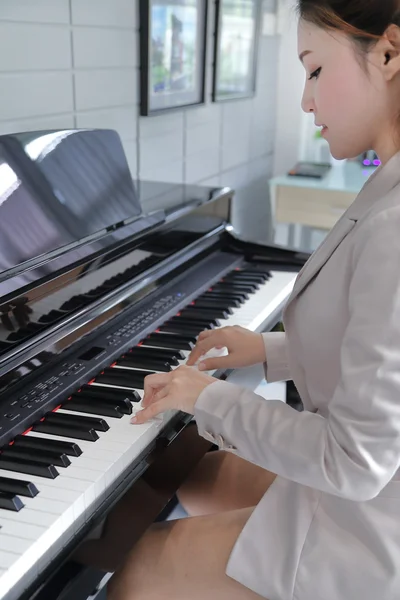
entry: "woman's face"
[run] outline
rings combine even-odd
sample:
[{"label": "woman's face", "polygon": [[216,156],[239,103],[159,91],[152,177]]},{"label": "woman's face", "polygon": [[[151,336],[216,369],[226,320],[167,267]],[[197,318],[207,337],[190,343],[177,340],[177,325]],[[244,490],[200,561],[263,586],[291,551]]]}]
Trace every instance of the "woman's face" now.
[{"label": "woman's face", "polygon": [[301,20],[298,29],[298,53],[306,71],[306,80],[302,103],[302,107],[305,112],[314,112],[315,124],[327,126],[323,131],[323,137],[329,142],[331,154],[337,159],[352,158],[368,150],[375,150],[383,162],[387,157],[381,155],[393,153],[387,148],[388,140],[393,137],[393,121],[389,113],[388,84],[372,53],[367,56],[366,71],[350,39],[344,33],[325,30]]}]

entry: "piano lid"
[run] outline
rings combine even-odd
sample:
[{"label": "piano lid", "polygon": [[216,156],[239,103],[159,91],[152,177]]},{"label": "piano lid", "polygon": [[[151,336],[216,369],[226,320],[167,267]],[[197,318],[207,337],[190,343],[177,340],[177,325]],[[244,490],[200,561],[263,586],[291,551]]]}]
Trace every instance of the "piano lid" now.
[{"label": "piano lid", "polygon": [[139,216],[141,209],[123,149],[118,134],[110,130],[62,130],[12,134],[0,136],[0,274],[32,259],[89,237],[114,225]]}]

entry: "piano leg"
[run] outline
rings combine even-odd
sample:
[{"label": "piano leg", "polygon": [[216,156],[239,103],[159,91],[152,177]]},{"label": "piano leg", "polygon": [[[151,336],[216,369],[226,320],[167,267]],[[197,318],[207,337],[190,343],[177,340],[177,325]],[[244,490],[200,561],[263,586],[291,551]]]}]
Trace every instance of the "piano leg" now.
[{"label": "piano leg", "polygon": [[148,528],[152,524],[174,495],[177,490],[196,466],[207,451],[211,448],[211,444],[199,436],[195,424],[191,422],[167,448],[155,452],[152,458],[152,464],[140,479],[136,482],[132,486],[115,505],[107,516],[102,534],[99,539],[85,539],[70,558],[74,561],[112,573],[122,563],[132,546],[138,541]]}]

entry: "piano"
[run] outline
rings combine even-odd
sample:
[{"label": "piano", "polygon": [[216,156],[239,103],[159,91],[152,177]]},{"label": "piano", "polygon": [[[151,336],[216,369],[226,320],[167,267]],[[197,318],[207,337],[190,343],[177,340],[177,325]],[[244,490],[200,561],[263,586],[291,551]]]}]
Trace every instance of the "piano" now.
[{"label": "piano", "polygon": [[[183,431],[192,418],[175,410],[142,426],[131,426],[130,417],[140,406],[144,377],[151,372],[165,372],[184,364],[200,330],[238,324],[255,331],[270,330],[279,322],[282,310],[307,255],[272,245],[266,246],[240,241],[230,222],[233,189],[170,185],[143,181],[133,183],[118,134],[110,130],[62,130],[0,136],[0,600],[26,600],[38,597],[56,599],[43,591],[93,525],[106,515],[119,496],[150,467],[150,457],[159,456]],[[230,374],[218,371],[214,376],[227,378]]]}]

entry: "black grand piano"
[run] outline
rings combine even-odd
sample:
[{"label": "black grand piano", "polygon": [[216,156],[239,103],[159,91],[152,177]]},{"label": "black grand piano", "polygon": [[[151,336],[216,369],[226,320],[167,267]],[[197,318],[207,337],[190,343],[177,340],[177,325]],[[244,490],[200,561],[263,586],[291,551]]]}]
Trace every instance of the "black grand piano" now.
[{"label": "black grand piano", "polygon": [[[184,363],[201,329],[239,324],[257,332],[275,327],[298,272],[307,256],[272,245],[264,246],[239,241],[229,221],[233,190],[139,182],[134,187],[118,135],[110,130],[62,130],[0,136],[0,600],[56,599],[55,592],[46,591],[54,578],[60,583],[62,570],[76,547],[136,480],[155,470],[170,446],[176,443],[192,417],[175,411],[143,426],[130,426],[131,414],[140,406],[144,378],[148,373],[168,371]],[[218,372],[217,377],[227,377],[228,373]]]}]

